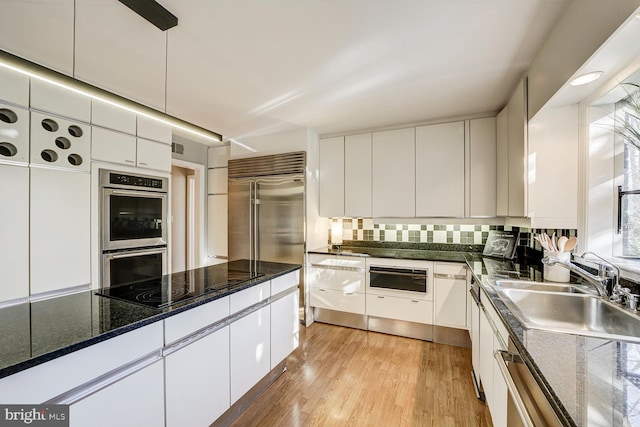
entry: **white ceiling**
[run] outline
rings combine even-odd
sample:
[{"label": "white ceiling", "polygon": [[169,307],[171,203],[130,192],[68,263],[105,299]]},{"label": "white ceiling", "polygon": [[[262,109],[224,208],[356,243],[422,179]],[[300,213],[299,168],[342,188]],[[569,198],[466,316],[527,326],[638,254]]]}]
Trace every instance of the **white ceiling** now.
[{"label": "white ceiling", "polygon": [[179,25],[168,32],[168,81],[172,82],[167,91],[167,112],[238,140],[245,137],[307,127],[323,135],[459,117],[498,111],[506,102],[518,79],[527,68],[547,34],[565,7],[566,0],[268,0],[160,0],[159,2],[179,18]]}]

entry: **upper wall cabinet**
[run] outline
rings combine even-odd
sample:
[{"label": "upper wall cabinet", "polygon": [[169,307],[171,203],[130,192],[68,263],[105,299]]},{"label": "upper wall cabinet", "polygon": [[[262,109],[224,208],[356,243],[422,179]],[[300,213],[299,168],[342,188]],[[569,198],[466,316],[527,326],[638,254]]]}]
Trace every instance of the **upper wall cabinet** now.
[{"label": "upper wall cabinet", "polygon": [[319,208],[320,216],[327,217],[343,217],[345,204],[344,196],[345,182],[345,167],[344,144],[344,137],[325,138],[319,141],[319,181],[320,185],[319,194]]},{"label": "upper wall cabinet", "polygon": [[172,140],[172,130],[171,126],[155,120],[142,116],[137,116],[137,136],[143,138],[167,144],[171,144]]},{"label": "upper wall cabinet", "polygon": [[508,216],[509,178],[509,169],[508,164],[509,160],[508,139],[508,105],[496,116],[496,216]]},{"label": "upper wall cabinet", "polygon": [[496,217],[496,211],[496,123],[496,117],[469,120],[469,161],[468,174],[469,212],[467,216],[472,217]]},{"label": "upper wall cabinet", "polygon": [[416,186],[415,161],[415,128],[393,130],[372,133],[373,185],[373,217],[415,217],[415,190]]},{"label": "upper wall cabinet", "polygon": [[43,166],[86,171],[90,171],[91,135],[91,127],[85,124],[60,118],[56,116],[31,111],[31,147],[30,152],[31,164],[38,164]]},{"label": "upper wall cabinet", "polygon": [[14,54],[68,75],[72,75],[73,71],[74,8],[74,4],[82,2],[71,0],[41,1],[31,1],[11,0],[2,2],[2,13],[0,13],[0,49]]},{"label": "upper wall cabinet", "polygon": [[[75,37],[75,77],[110,91],[164,111],[165,103],[166,38],[166,33],[159,30],[121,3],[110,0],[76,0]],[[34,30],[35,35],[43,32]],[[73,20],[69,26],[73,28]]]},{"label": "upper wall cabinet", "polygon": [[31,107],[35,109],[87,123],[90,123],[91,113],[91,98],[51,84],[35,79],[31,79]]},{"label": "upper wall cabinet", "polygon": [[134,135],[136,134],[136,114],[118,107],[93,99],[92,102],[92,113],[91,120],[92,124],[106,128],[115,130],[129,134]]},{"label": "upper wall cabinet", "polygon": [[416,178],[416,217],[465,217],[465,129],[463,121],[455,122],[420,127],[416,128],[415,156]]},{"label": "upper wall cabinet", "polygon": [[372,133],[364,133],[366,134],[351,135],[345,136],[344,145],[344,208],[345,216],[350,217],[372,217]]},{"label": "upper wall cabinet", "polygon": [[25,165],[29,163],[29,110],[6,104],[0,103],[0,163],[19,163]]},{"label": "upper wall cabinet", "polygon": [[27,107],[29,106],[29,77],[26,75],[17,73],[7,69],[0,67],[0,101],[8,102],[22,106]]}]

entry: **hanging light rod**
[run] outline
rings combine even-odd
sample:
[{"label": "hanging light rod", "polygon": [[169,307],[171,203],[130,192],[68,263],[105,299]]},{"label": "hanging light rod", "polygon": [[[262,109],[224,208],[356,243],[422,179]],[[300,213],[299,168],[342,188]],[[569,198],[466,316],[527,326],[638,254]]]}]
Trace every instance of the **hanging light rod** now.
[{"label": "hanging light rod", "polygon": [[118,0],[123,4],[129,8],[161,30],[165,31],[178,25],[178,18],[166,9],[155,0]]}]

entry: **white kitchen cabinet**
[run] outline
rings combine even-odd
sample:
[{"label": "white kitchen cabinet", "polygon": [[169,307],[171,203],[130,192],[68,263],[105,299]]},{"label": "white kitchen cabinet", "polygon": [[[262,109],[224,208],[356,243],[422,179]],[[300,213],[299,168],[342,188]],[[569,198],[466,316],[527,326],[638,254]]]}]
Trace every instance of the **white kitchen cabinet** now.
[{"label": "white kitchen cabinet", "polygon": [[[0,247],[0,301],[3,301],[27,297],[29,293],[29,169],[24,167],[0,164],[0,190],[5,208],[0,210],[0,234],[4,243]],[[8,204],[12,208],[7,208]]]},{"label": "white kitchen cabinet", "polygon": [[[69,425],[73,427],[95,426],[100,427],[120,426],[124,427],[151,426],[164,426],[164,381],[163,362],[160,360],[69,406]],[[201,413],[204,408],[198,408]]]},{"label": "white kitchen cabinet", "polygon": [[91,158],[94,160],[98,160],[113,163],[117,163],[132,166],[136,166],[136,139],[134,136],[97,127],[92,127],[92,135]]},{"label": "white kitchen cabinet", "polygon": [[313,254],[309,254],[309,261],[310,265],[308,268],[309,286],[311,290],[310,305],[315,307],[360,314],[365,314],[365,298],[366,276],[364,259],[359,257]]},{"label": "white kitchen cabinet", "polygon": [[550,228],[577,229],[578,195],[578,161],[579,109],[577,104],[541,109],[529,123],[528,149],[529,155],[528,210],[532,228]]},{"label": "white kitchen cabinet", "polygon": [[299,308],[299,296],[298,292],[293,292],[271,303],[271,345],[270,368],[273,369],[298,347],[299,343],[299,328],[300,322],[298,314]]},{"label": "white kitchen cabinet", "polygon": [[146,139],[159,142],[170,145],[172,142],[172,126],[150,118],[138,115],[137,118],[137,136]]},{"label": "white kitchen cabinet", "polygon": [[466,277],[466,269],[464,264],[444,263],[435,263],[434,290],[434,324],[449,327],[461,329],[466,329],[467,325],[467,299],[468,287]]},{"label": "white kitchen cabinet", "polygon": [[33,78],[31,80],[30,104],[31,108],[68,118],[72,120],[77,120],[86,123],[90,123],[91,115],[91,98],[58,86]]},{"label": "white kitchen cabinet", "polygon": [[207,253],[210,260],[225,259],[228,255],[228,195],[208,195],[208,228]]},{"label": "white kitchen cabinet", "polygon": [[137,138],[137,151],[136,162],[138,167],[168,172],[171,172],[171,146],[166,144],[145,139]]},{"label": "white kitchen cabinet", "polygon": [[29,163],[30,129],[29,119],[30,115],[28,110],[5,104],[0,103],[0,163],[21,164],[25,165]]},{"label": "white kitchen cabinet", "polygon": [[469,217],[496,217],[496,197],[496,117],[469,120],[469,165],[468,169],[469,201]]},{"label": "white kitchen cabinet", "polygon": [[319,146],[319,212],[321,217],[341,217],[345,216],[345,170],[344,137],[320,139]]},{"label": "white kitchen cabinet", "polygon": [[206,328],[215,323],[229,316],[229,295],[225,297],[215,300],[170,317],[164,320],[164,337],[166,345],[170,345],[199,330]]},{"label": "white kitchen cabinet", "polygon": [[115,130],[132,135],[136,135],[136,115],[135,113],[95,99],[92,99],[91,104],[91,124],[105,128]]},{"label": "white kitchen cabinet", "polygon": [[419,217],[464,217],[465,213],[465,136],[464,121],[417,127],[415,131],[415,170],[416,176],[415,215]]},{"label": "white kitchen cabinet", "polygon": [[364,133],[366,134],[349,135],[345,136],[344,147],[344,215],[347,217],[372,217],[372,133]]},{"label": "white kitchen cabinet", "polygon": [[8,69],[0,67],[0,100],[25,107],[29,107],[29,77],[24,74],[18,73]]},{"label": "white kitchen cabinet", "polygon": [[494,332],[487,315],[483,309],[480,313],[480,319],[479,323],[480,331],[480,352],[479,356],[480,372],[480,377],[486,401],[490,408],[493,404],[493,380],[494,376],[493,372],[494,366],[493,352],[494,342]]},{"label": "white kitchen cabinet", "polygon": [[416,190],[415,128],[402,129],[377,132],[372,133],[373,195],[373,217],[414,217],[416,212],[415,208]]},{"label": "white kitchen cabinet", "polygon": [[519,83],[508,104],[507,116],[508,122],[508,181],[509,185],[508,196],[508,215],[511,217],[524,217],[527,212],[527,126],[526,99],[526,87],[524,79]]},{"label": "white kitchen cabinet", "polygon": [[496,215],[501,216],[508,216],[509,210],[509,158],[508,135],[508,104],[496,117]]},{"label": "white kitchen cabinet", "polygon": [[208,194],[228,194],[228,168],[222,168],[208,169]]},{"label": "white kitchen cabinet", "polygon": [[30,156],[31,163],[51,167],[70,169],[90,172],[91,135],[91,127],[80,122],[68,120],[52,115],[31,111],[31,133]]},{"label": "white kitchen cabinet", "polygon": [[270,295],[275,296],[280,293],[297,286],[300,284],[300,270],[299,270],[274,278],[270,281],[271,283]]},{"label": "white kitchen cabinet", "polygon": [[366,294],[366,314],[372,316],[425,324],[433,324],[433,302],[424,300],[389,296]]},{"label": "white kitchen cabinet", "polygon": [[231,399],[229,403],[233,404],[256,384],[260,380],[270,372],[270,356],[271,352],[270,345],[270,307],[266,306],[245,316],[230,325],[230,381]]},{"label": "white kitchen cabinet", "polygon": [[[122,4],[108,0],[75,1],[74,66],[74,77],[159,110],[163,111],[165,107],[165,99],[167,34],[147,22]],[[131,47],[134,40],[136,48]]]},{"label": "white kitchen cabinet", "polygon": [[90,284],[90,254],[91,250],[90,239],[90,174],[80,172],[35,168],[31,168],[30,215],[30,262],[31,294],[35,294],[70,287]]},{"label": "white kitchen cabinet", "polygon": [[480,377],[481,372],[480,363],[480,321],[481,311],[475,300],[469,296],[468,298],[471,300],[470,305],[471,311],[469,320],[470,320],[469,324],[471,341],[472,357],[472,365],[476,378],[476,382],[480,382],[481,378]]},{"label": "white kitchen cabinet", "polygon": [[270,297],[270,292],[271,286],[269,281],[267,281],[235,293],[230,295],[230,314],[234,314],[261,302],[264,301]]},{"label": "white kitchen cabinet", "polygon": [[175,352],[165,357],[166,405],[166,426],[208,426],[227,410],[230,406],[230,379],[229,326],[226,326],[189,344]]},{"label": "white kitchen cabinet", "polygon": [[210,147],[208,150],[208,168],[213,168],[228,167],[228,162],[230,155],[230,145],[223,145],[225,146]]},{"label": "white kitchen cabinet", "polygon": [[366,298],[364,293],[360,293],[320,288],[321,289],[313,288],[310,291],[310,306],[319,308],[365,315]]}]

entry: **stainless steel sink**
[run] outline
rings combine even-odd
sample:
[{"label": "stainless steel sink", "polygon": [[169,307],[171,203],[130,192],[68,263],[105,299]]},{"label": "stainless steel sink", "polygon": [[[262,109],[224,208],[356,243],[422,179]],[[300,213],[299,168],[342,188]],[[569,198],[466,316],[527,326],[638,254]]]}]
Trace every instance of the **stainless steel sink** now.
[{"label": "stainless steel sink", "polygon": [[611,303],[591,295],[575,293],[558,293],[532,292],[528,290],[502,288],[497,291],[504,302],[528,329],[538,329],[611,339],[640,342],[640,318]]},{"label": "stainless steel sink", "polygon": [[574,285],[557,283],[528,281],[512,280],[497,280],[495,283],[495,287],[500,289],[516,289],[532,291],[554,292],[571,293],[583,293],[584,290]]}]

